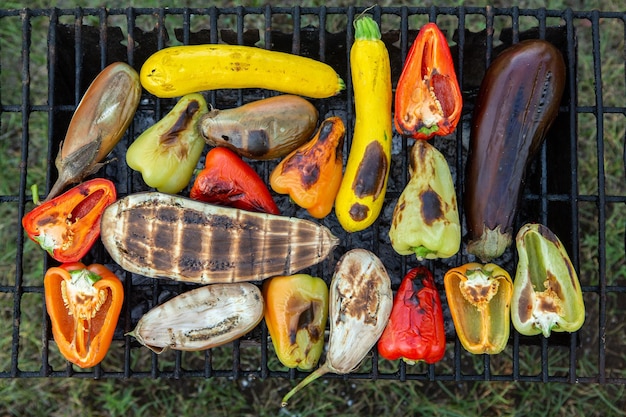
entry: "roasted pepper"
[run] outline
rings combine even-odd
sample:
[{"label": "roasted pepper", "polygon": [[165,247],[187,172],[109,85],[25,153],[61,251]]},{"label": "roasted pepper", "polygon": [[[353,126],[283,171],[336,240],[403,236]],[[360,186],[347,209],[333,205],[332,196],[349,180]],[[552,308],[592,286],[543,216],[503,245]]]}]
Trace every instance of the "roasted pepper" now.
[{"label": "roasted pepper", "polygon": [[436,148],[426,141],[416,141],[411,150],[411,156],[409,169],[410,175],[410,180],[401,194],[394,209],[389,235],[392,246],[396,252],[403,255],[414,253],[419,260],[451,257],[458,252],[461,242],[461,229],[454,185],[446,159]]},{"label": "roasted pepper", "polygon": [[53,337],[61,353],[66,359],[82,368],[93,367],[103,360],[110,346],[124,299],[123,285],[114,273],[104,266],[99,264],[85,265],[80,262],[62,264],[61,266],[49,268],[44,277],[44,287],[46,308],[51,321]]},{"label": "roasted pepper", "polygon": [[37,206],[23,217],[22,222],[23,227],[29,238],[36,242],[56,260],[60,262],[75,262],[80,260],[90,249],[100,234],[100,219],[106,207],[113,203],[116,199],[116,190],[114,184],[110,181],[99,177],[85,182],[74,187],[62,194]]},{"label": "roasted pepper", "polygon": [[195,200],[237,208],[249,211],[276,214],[281,214],[269,190],[256,171],[232,150],[224,147],[215,147],[206,154],[204,169],[197,176],[190,192],[190,197]]},{"label": "roasted pepper", "polygon": [[410,136],[416,139],[429,139],[436,135],[443,136],[450,134],[454,131],[461,117],[462,105],[462,94],[457,80],[452,57],[446,38],[435,23],[428,23],[421,28],[406,58],[404,66],[397,85],[395,97],[395,113],[394,120],[397,131],[402,134]]},{"label": "roasted pepper", "polygon": [[520,334],[527,335],[543,334],[546,338],[550,336],[551,331],[562,332],[573,332],[580,329],[585,319],[585,309],[581,288],[577,274],[566,250],[556,235],[544,225],[533,223],[523,225],[516,237],[516,245],[519,259],[517,266],[512,298],[512,322],[515,328]]},{"label": "roasted pepper", "polygon": [[201,94],[190,94],[181,98],[168,114],[141,134],[129,147],[126,154],[126,160],[129,167],[142,173],[143,180],[148,186],[153,187],[162,192],[175,194],[181,191],[189,184],[196,166],[200,158],[205,144],[203,136],[199,132],[198,125],[200,118],[209,111],[204,98]]},{"label": "roasted pepper", "polygon": [[354,232],[364,230],[375,222],[381,211],[385,198],[391,162],[392,128],[392,93],[391,70],[388,50],[382,40],[379,26],[371,17],[363,15],[354,20],[355,40],[350,51],[350,65],[354,95],[355,117],[354,132],[344,175],[335,202],[335,211],[338,221],[347,232]]},{"label": "roasted pepper", "polygon": [[510,332],[510,306],[513,284],[508,272],[493,263],[484,264],[474,263],[468,263],[462,266],[449,270],[444,277],[445,291],[451,314],[458,338],[465,349],[474,354],[498,354],[506,347]]},{"label": "roasted pepper", "polygon": [[330,117],[321,124],[314,138],[288,155],[276,166],[270,177],[270,184],[273,190],[282,194],[289,194],[295,203],[304,208],[315,218],[323,218],[331,212],[342,179],[343,161],[343,154],[342,150],[345,133],[345,127],[341,118],[337,117]]},{"label": "roasted pepper", "polygon": [[378,352],[384,358],[391,360],[401,359],[410,364],[422,361],[431,364],[437,362],[444,357],[446,342],[442,305],[431,271],[423,266],[418,266],[411,269],[404,278],[396,294],[389,322],[386,327],[378,342]]},{"label": "roasted pepper", "polygon": [[304,274],[274,277],[264,282],[262,291],[265,302],[265,308],[264,317],[278,358],[283,365],[289,368],[297,368],[301,370],[311,370],[316,366],[324,348],[324,333],[328,315],[328,288],[323,279]]}]

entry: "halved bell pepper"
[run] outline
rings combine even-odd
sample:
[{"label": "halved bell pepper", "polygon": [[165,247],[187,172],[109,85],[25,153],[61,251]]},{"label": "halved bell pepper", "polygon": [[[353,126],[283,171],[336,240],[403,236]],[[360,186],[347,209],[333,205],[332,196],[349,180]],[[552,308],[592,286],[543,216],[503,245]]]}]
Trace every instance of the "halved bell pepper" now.
[{"label": "halved bell pepper", "polygon": [[577,274],[566,250],[556,235],[543,224],[529,223],[521,227],[516,237],[516,245],[519,257],[513,289],[511,314],[514,327],[521,334],[530,336],[540,334],[549,337],[551,332],[573,332],[580,329],[585,319],[585,309],[581,288]]},{"label": "halved bell pepper", "polygon": [[324,333],[328,315],[328,288],[323,279],[305,274],[296,274],[289,276],[277,276],[265,281],[262,288],[265,305],[264,317],[278,358],[283,365],[290,368],[297,368],[301,370],[312,370],[317,364],[324,347]]},{"label": "halved bell pepper", "polygon": [[345,135],[345,127],[341,118],[333,116],[323,121],[314,138],[289,154],[276,166],[270,177],[270,184],[273,190],[281,194],[289,194],[293,201],[301,207],[306,209],[314,218],[323,218],[331,212],[338,191],[343,177],[343,143]]},{"label": "halved bell pepper", "polygon": [[461,244],[461,228],[457,204],[457,199],[453,181],[448,164],[444,156],[436,148],[426,141],[416,141],[412,146],[409,171],[410,175],[410,180],[401,194],[394,209],[389,235],[392,246],[396,252],[402,255],[416,254],[417,260],[443,258],[449,258],[458,252]]},{"label": "halved bell pepper", "polygon": [[402,134],[418,139],[429,139],[436,135],[443,136],[450,134],[454,131],[461,117],[462,105],[462,95],[458,82],[451,53],[446,38],[435,23],[428,23],[422,27],[410,49],[397,85],[395,99],[395,113],[394,120],[397,131]]},{"label": "halved bell pepper", "polygon": [[100,219],[105,209],[116,200],[116,190],[114,184],[107,179],[97,178],[80,184],[60,195],[37,206],[23,217],[22,222],[23,227],[29,238],[37,243],[55,259],[60,262],[75,262],[80,260],[89,250],[100,235]]},{"label": "halved bell pepper", "polygon": [[205,165],[203,169],[197,176],[190,192],[190,198],[200,201],[232,207],[255,212],[263,212],[273,214],[281,214],[268,188],[255,170],[233,151],[224,147],[215,147],[208,152],[205,159]]},{"label": "halved bell pepper", "polygon": [[44,278],[44,287],[46,308],[51,321],[53,337],[61,353],[66,359],[82,368],[93,367],[103,360],[110,346],[124,299],[123,285],[116,275],[103,265],[97,264],[86,266],[82,263],[75,262],[48,269]]},{"label": "halved bell pepper", "polygon": [[431,271],[423,266],[417,266],[407,272],[397,292],[389,321],[378,342],[378,352],[384,358],[391,360],[401,359],[410,364],[422,361],[431,364],[437,362],[444,357],[446,342],[442,305]]},{"label": "halved bell pepper", "polygon": [[128,148],[126,155],[126,160],[129,167],[140,172],[145,183],[161,192],[174,194],[180,192],[188,185],[205,146],[205,142],[199,130],[199,119],[208,112],[208,107],[204,98],[200,93],[184,95],[163,118],[143,132]]},{"label": "halved bell pepper", "polygon": [[456,332],[460,342],[467,351],[473,354],[496,354],[501,352],[505,347],[508,341],[510,332],[510,306],[513,287],[512,281],[508,272],[493,263],[481,264],[472,262],[449,270],[444,276],[444,283],[446,295]]}]

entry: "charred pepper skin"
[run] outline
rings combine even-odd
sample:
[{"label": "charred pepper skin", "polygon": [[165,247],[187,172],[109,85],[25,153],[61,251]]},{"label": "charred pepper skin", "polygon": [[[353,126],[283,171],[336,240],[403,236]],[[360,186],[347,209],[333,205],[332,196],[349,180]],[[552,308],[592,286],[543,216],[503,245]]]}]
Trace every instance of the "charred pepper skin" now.
[{"label": "charred pepper skin", "polygon": [[270,175],[270,184],[273,190],[281,194],[288,194],[295,203],[304,208],[314,217],[320,219],[325,217],[332,211],[333,205],[343,177],[343,145],[345,134],[345,127],[341,118],[334,116],[323,121],[313,139],[286,156],[276,167]]},{"label": "charred pepper skin", "polygon": [[282,364],[289,368],[296,368],[306,371],[313,369],[317,364],[324,349],[324,334],[328,316],[328,287],[323,279],[305,274],[273,277],[263,283],[262,293],[265,301],[264,317],[269,331],[276,354]]},{"label": "charred pepper skin", "polygon": [[585,306],[578,276],[566,250],[557,236],[544,225],[536,223],[527,223],[521,227],[516,237],[518,260],[513,290],[511,315],[513,326],[520,334],[530,336],[541,334],[548,338],[552,332],[575,332],[581,328],[585,319]]},{"label": "charred pepper skin", "polygon": [[412,145],[410,164],[410,180],[401,194],[394,209],[389,235],[390,241],[395,251],[402,255],[415,254],[418,260],[443,258],[448,258],[454,255],[459,251],[461,242],[461,227],[457,204],[457,199],[453,181],[446,159],[435,147],[426,141],[417,141]]},{"label": "charred pepper skin", "polygon": [[215,147],[208,152],[205,158],[205,164],[202,170],[196,177],[190,192],[190,198],[199,201],[236,208],[248,211],[275,214],[281,214],[268,188],[255,170],[233,151],[225,147]]},{"label": "charred pepper skin", "polygon": [[126,153],[126,161],[130,168],[141,173],[144,181],[147,185],[165,193],[175,194],[183,190],[189,183],[204,148],[205,142],[198,129],[199,119],[209,111],[204,97],[200,94],[190,94],[180,98],[171,111],[141,134],[129,147]]},{"label": "charred pepper skin", "polygon": [[502,255],[512,242],[514,232],[513,227],[524,183],[525,170],[544,141],[547,132],[557,115],[565,83],[565,64],[560,51],[546,40],[525,40],[508,48],[496,58],[488,69],[480,88],[473,116],[465,182],[465,208],[468,230],[468,252],[479,257],[484,262],[488,262]]},{"label": "charred pepper skin", "polygon": [[418,140],[426,140],[436,136],[446,136],[455,130],[461,116],[463,104],[462,96],[455,70],[452,55],[445,36],[435,23],[430,22],[421,28],[406,58],[405,63],[396,88],[394,121],[397,131]]},{"label": "charred pepper skin", "polygon": [[446,340],[442,304],[432,273],[429,269],[423,266],[417,266],[407,272],[396,294],[389,321],[378,342],[378,352],[383,358],[391,360],[401,359],[410,364],[423,361],[431,365],[441,360],[445,354]]}]

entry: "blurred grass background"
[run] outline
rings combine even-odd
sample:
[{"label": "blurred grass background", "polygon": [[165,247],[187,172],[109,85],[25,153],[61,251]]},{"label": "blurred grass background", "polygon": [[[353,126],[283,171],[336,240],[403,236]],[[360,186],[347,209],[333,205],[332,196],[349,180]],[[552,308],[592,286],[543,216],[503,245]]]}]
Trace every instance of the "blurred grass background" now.
[{"label": "blurred grass background", "polygon": [[[290,409],[279,409],[280,399],[293,382],[280,379],[186,379],[92,380],[76,378],[0,379],[0,415],[93,416],[145,415],[180,416],[208,414],[214,416],[411,415],[456,416],[501,415],[546,416],[597,416],[626,415],[625,387],[612,385],[508,382],[412,382],[327,379],[316,382],[300,393]],[[594,202],[580,202],[580,228],[584,231],[580,254],[580,275],[584,285],[597,285],[600,267],[607,271],[607,285],[623,285],[626,281],[626,261],[624,257],[624,235],[626,212],[623,204],[609,204],[600,210]],[[581,114],[578,121],[579,191],[580,195],[598,195],[598,172],[604,174],[607,195],[626,195],[623,155],[625,130],[624,114],[605,114],[604,119],[603,155],[597,152],[597,121],[593,114]],[[29,129],[28,184],[46,182],[47,114],[32,113],[28,126],[23,126],[19,113],[2,113],[0,121],[0,164],[0,195],[18,194],[21,151],[20,138],[24,129]],[[602,90],[594,84],[592,54],[579,53],[578,106],[595,106],[595,92],[602,91],[605,106],[624,106],[624,22],[614,19],[602,22],[599,42],[602,66]],[[612,292],[607,302],[607,354],[608,368],[616,369],[615,377],[626,377],[625,323],[621,318],[626,311],[626,299]],[[20,72],[5,65],[13,58],[19,62],[22,30],[19,26],[1,24],[0,29],[0,54],[3,58],[1,91],[3,104],[19,102],[8,93],[20,94]],[[0,204],[0,278],[5,286],[15,274],[15,247],[16,211],[13,205]],[[23,308],[20,337],[25,339],[19,360],[39,362],[43,318],[40,309]],[[31,99],[35,105],[44,104],[47,97],[46,39],[33,38],[31,46]],[[534,8],[617,11],[623,9],[623,1],[580,0],[522,1],[514,3],[521,8]],[[25,284],[35,285],[43,270],[43,257],[35,245],[26,241],[23,267]],[[337,0],[281,2],[275,6],[321,6],[370,6],[370,2]],[[450,1],[423,2],[419,6],[512,6],[508,1]],[[591,27],[584,21],[576,21],[579,51],[592,51]],[[166,7],[175,5],[161,1],[116,1],[105,2],[108,7]],[[588,356],[580,355],[577,367],[581,372],[593,375],[598,366],[593,349]],[[0,341],[0,368],[5,371],[10,365],[11,337],[2,337]],[[525,350],[519,364],[532,370],[540,368],[540,351]],[[43,0],[4,2],[2,8],[45,8],[51,6]],[[54,5],[59,8],[100,7],[103,2],[93,0],[72,2],[62,0]],[[2,317],[7,324],[13,319],[12,302],[0,302]],[[42,306],[41,294],[29,294],[21,302]],[[207,2],[181,0],[174,6],[207,7]],[[598,299],[587,293],[591,318],[597,313]],[[581,334],[583,344],[597,345],[597,334]],[[510,361],[492,360],[493,373],[510,365]],[[600,238],[598,221],[601,214],[606,216],[606,234]],[[568,361],[557,354],[548,359],[557,366]],[[64,363],[61,357],[49,359],[58,369]],[[378,5],[401,5],[397,2],[385,0]],[[216,6],[232,6],[240,3],[225,1]],[[265,2],[242,3],[246,6],[263,6]],[[164,356],[160,363],[167,363],[174,356]],[[602,246],[606,257],[597,256]],[[43,18],[32,23],[44,25]],[[230,359],[224,350],[225,361]]]}]

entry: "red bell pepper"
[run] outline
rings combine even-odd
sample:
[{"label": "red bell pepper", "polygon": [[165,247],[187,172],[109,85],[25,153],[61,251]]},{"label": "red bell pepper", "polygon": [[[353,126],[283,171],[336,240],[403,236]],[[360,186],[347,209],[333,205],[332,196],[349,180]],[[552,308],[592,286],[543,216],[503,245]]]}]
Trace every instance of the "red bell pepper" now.
[{"label": "red bell pepper", "polygon": [[391,360],[402,359],[406,362],[412,364],[418,361],[424,361],[430,364],[437,362],[443,358],[445,351],[446,341],[442,305],[432,274],[428,268],[421,266],[417,266],[409,271],[404,278],[397,292],[389,321],[378,343],[378,352],[384,358]]},{"label": "red bell pepper", "polygon": [[263,181],[253,168],[234,152],[224,147],[215,147],[208,152],[205,159],[205,167],[197,176],[190,192],[190,197],[196,200],[214,204],[229,206],[249,211],[276,214],[281,214],[269,190]]},{"label": "red bell pepper", "polygon": [[394,120],[397,132],[418,139],[429,139],[436,135],[441,136],[447,135],[454,131],[461,117],[462,105],[462,97],[455,71],[452,56],[446,38],[435,23],[428,23],[421,28],[408,54],[396,88]]},{"label": "red bell pepper", "polygon": [[93,245],[100,234],[100,219],[105,209],[116,200],[116,190],[114,185],[111,181],[101,178],[96,178],[80,184],[60,195],[37,206],[23,217],[22,222],[23,227],[30,239],[36,242],[56,260],[60,262],[77,262],[86,254]]},{"label": "red bell pepper", "polygon": [[123,285],[114,273],[104,266],[99,264],[86,265],[76,262],[50,268],[45,274],[44,281],[46,308],[51,321],[53,337],[62,355],[69,361],[83,368],[93,367],[103,360],[110,346],[122,307],[124,296]]}]

